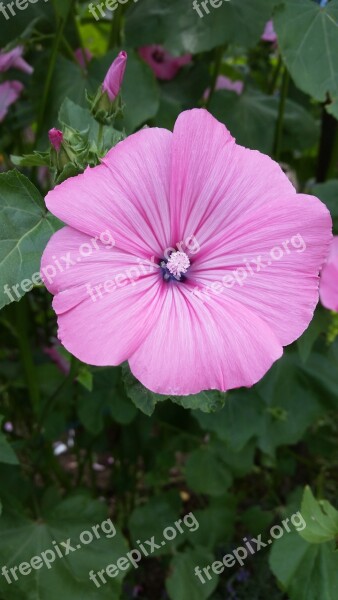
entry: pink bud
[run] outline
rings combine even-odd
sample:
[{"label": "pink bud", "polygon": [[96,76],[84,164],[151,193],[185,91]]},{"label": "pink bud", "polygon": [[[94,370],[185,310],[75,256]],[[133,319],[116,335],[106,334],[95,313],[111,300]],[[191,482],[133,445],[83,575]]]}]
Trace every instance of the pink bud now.
[{"label": "pink bud", "polygon": [[51,144],[57,152],[59,152],[63,141],[63,133],[59,130],[55,128],[54,128],[49,131],[49,139]]},{"label": "pink bud", "polygon": [[127,54],[125,51],[121,51],[118,56],[114,61],[108,71],[103,83],[102,88],[103,92],[106,92],[108,96],[110,101],[113,102],[118,95],[120,91],[123,80],[126,67],[127,59]]}]

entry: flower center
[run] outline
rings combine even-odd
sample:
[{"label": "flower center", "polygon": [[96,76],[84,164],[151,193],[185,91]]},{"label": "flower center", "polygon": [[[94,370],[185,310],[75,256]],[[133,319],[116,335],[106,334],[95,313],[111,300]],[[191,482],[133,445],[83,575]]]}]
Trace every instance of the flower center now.
[{"label": "flower center", "polygon": [[160,49],[156,49],[153,53],[152,56],[154,60],[158,63],[163,63],[165,60],[165,56],[164,51]]},{"label": "flower center", "polygon": [[190,261],[188,256],[185,252],[178,251],[172,252],[168,260],[162,260],[161,265],[164,279],[167,281],[175,279],[178,281],[182,281],[182,277],[188,270],[190,266]]}]

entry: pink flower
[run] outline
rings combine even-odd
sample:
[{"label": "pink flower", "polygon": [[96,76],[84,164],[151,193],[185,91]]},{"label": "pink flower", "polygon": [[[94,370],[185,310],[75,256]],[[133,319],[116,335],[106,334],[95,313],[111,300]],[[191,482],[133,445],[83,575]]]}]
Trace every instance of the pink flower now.
[{"label": "pink flower", "polygon": [[[47,195],[46,204],[49,210],[68,225],[52,236],[42,257],[42,273],[48,289],[54,296],[53,306],[58,316],[58,336],[63,345],[82,361],[94,365],[117,365],[127,360],[134,375],[150,390],[167,395],[186,395],[209,389],[225,390],[255,384],[282,354],[284,347],[299,337],[309,324],[318,300],[319,272],[328,252],[332,222],[327,208],[314,196],[298,194],[277,163],[267,156],[237,145],[228,130],[205,110],[195,109],[181,113],[172,132],[159,128],[142,129],[117,145],[107,154],[100,165],[62,183]],[[57,257],[71,257],[71,266],[61,271],[56,268]],[[107,238],[116,240],[114,247],[96,241]],[[88,258],[77,259],[81,247]],[[207,301],[199,296],[207,289]],[[92,251],[94,239],[97,249]]]},{"label": "pink flower", "polygon": [[78,48],[74,53],[76,60],[82,69],[84,69],[87,67],[87,63],[88,63],[92,60],[93,56],[89,49],[85,48],[84,49],[80,48]]},{"label": "pink flower", "polygon": [[51,144],[57,152],[59,152],[63,141],[63,132],[55,128],[54,128],[49,131],[48,136],[49,136],[49,140]]},{"label": "pink flower", "polygon": [[12,68],[17,69],[32,75],[33,69],[22,57],[24,49],[20,46],[19,46],[8,52],[0,52],[0,72],[4,72]]},{"label": "pink flower", "polygon": [[157,45],[152,45],[139,48],[139,55],[151,68],[158,79],[167,80],[173,79],[177,74],[182,66],[190,63],[192,59],[191,55],[187,54],[180,57],[175,57],[161,46]]},{"label": "pink flower", "polygon": [[335,236],[332,241],[327,262],[322,270],[320,284],[320,300],[325,308],[338,312],[338,236]]},{"label": "pink flower", "polygon": [[104,80],[102,87],[103,92],[107,93],[110,101],[113,102],[120,92],[125,72],[127,61],[127,52],[121,51],[118,56],[114,61],[111,66]]},{"label": "pink flower", "polygon": [[[243,81],[239,80],[234,81],[227,77],[220,74],[217,79],[215,90],[219,90],[224,89],[234,92],[239,95],[243,94],[244,85]],[[203,98],[207,100],[210,92],[210,88],[209,87],[205,92]]]},{"label": "pink flower", "polygon": [[278,38],[277,39],[277,35],[275,32],[272,19],[266,23],[265,29],[261,38],[264,41],[272,43],[276,43]]},{"label": "pink flower", "polygon": [[7,81],[0,84],[0,122],[2,122],[7,114],[8,109],[11,105],[17,101],[24,87],[22,83],[18,81]]}]

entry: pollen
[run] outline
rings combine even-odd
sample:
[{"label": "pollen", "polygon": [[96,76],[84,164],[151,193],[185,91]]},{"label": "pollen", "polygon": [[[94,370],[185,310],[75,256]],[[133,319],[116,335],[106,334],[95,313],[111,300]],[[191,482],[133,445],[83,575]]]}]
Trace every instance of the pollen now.
[{"label": "pollen", "polygon": [[168,270],[176,279],[180,280],[182,274],[186,273],[190,266],[190,262],[189,258],[186,253],[178,251],[172,253],[169,258],[167,262],[166,266]]}]

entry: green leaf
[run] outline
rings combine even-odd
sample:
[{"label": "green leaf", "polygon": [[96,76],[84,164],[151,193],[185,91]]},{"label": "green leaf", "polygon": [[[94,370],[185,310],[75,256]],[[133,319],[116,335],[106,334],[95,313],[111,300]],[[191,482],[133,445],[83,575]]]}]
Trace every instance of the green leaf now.
[{"label": "green leaf", "polygon": [[226,43],[234,43],[243,47],[251,47],[258,42],[263,31],[265,23],[271,16],[274,0],[247,0],[222,2],[218,8],[209,7],[205,13],[199,1],[200,16],[193,8],[191,0],[172,0],[166,3],[161,3],[156,0],[144,0],[139,3],[131,6],[126,15],[126,34],[127,42],[130,46],[137,47],[150,44],[161,44],[176,54],[186,52],[196,53],[206,51]]},{"label": "green leaf", "polygon": [[184,408],[194,409],[198,409],[206,413],[215,412],[219,410],[223,407],[226,400],[226,394],[217,390],[211,390],[207,391],[203,391],[197,394],[186,396],[170,396],[170,400]]},{"label": "green leaf", "polygon": [[[41,256],[44,249],[50,237],[59,226],[59,222],[46,211],[41,195],[30,180],[15,170],[0,175],[0,212],[1,216],[0,233],[0,277],[3,284],[0,289],[0,309],[13,301],[18,301],[28,291],[33,288],[32,276],[39,273]],[[10,290],[5,293],[4,285],[9,286]]]},{"label": "green leaf", "polygon": [[[215,117],[226,125],[239,144],[271,154],[273,149],[276,125],[278,116],[279,98],[248,88],[239,96],[233,92],[225,90],[220,90],[215,93],[210,104],[210,111]],[[316,122],[311,115],[301,105],[287,99],[283,125],[283,150],[302,151],[316,144],[318,140],[319,130]]]},{"label": "green leaf", "polygon": [[129,520],[129,526],[133,547],[137,547],[137,540],[149,540],[154,536],[156,544],[162,546],[151,554],[155,556],[171,553],[176,546],[182,541],[182,535],[177,530],[177,535],[173,541],[166,540],[163,534],[166,527],[175,527],[175,521],[179,519],[180,507],[179,495],[175,494],[178,501],[173,503],[170,494],[165,494],[151,498],[145,505],[135,508],[131,514]]},{"label": "green leaf", "polygon": [[285,354],[270,370],[264,378],[250,390],[239,390],[228,392],[225,406],[218,413],[207,415],[198,412],[194,414],[202,428],[213,432],[235,452],[241,451],[251,439],[255,438],[262,451],[273,457],[277,447],[298,442],[307,428],[318,417],[321,412],[319,401],[322,395],[315,390],[305,368],[296,353],[285,353]]},{"label": "green leaf", "polygon": [[232,475],[226,463],[214,452],[208,447],[197,449],[190,454],[186,463],[185,471],[187,483],[192,490],[198,493],[207,494],[213,496],[221,496],[226,493],[232,482]]},{"label": "green leaf", "polygon": [[333,220],[333,228],[334,234],[338,235],[338,179],[333,179],[323,183],[314,185],[311,190],[311,193],[319,198],[326,205],[330,212]]},{"label": "green leaf", "polygon": [[143,386],[133,375],[130,370],[128,365],[125,363],[122,367],[123,377],[126,393],[138,409],[148,416],[152,415],[158,402],[164,401],[168,399],[168,397],[164,395],[160,395],[152,392]]},{"label": "green leaf", "polygon": [[[8,441],[4,433],[0,430],[0,462],[13,465],[18,465],[19,463],[18,459],[14,451]],[[0,426],[1,428],[4,417],[0,415]]]},{"label": "green leaf", "polygon": [[194,510],[194,514],[200,526],[188,540],[194,547],[202,547],[212,550],[215,546],[220,544],[223,546],[231,540],[233,533],[235,522],[235,503],[233,497],[221,498],[212,498],[207,508],[203,510]]},{"label": "green leaf", "polygon": [[336,600],[338,585],[338,554],[334,550],[333,542],[315,545],[307,543],[297,532],[293,531],[284,535],[281,539],[274,542],[269,561],[272,571],[289,596],[290,600]]},{"label": "green leaf", "polygon": [[319,305],[316,310],[314,317],[311,322],[307,330],[303,334],[297,341],[298,348],[301,359],[305,364],[310,355],[313,347],[320,334],[321,334],[327,331],[330,321],[330,314]]},{"label": "green leaf", "polygon": [[338,118],[338,71],[336,67],[336,59],[338,52],[338,38],[337,34],[338,22],[338,0],[331,0],[324,8],[311,0],[286,0],[282,6],[278,7],[274,17],[274,24],[278,37],[278,44],[284,60],[297,86],[302,90],[321,102],[325,102],[328,94],[333,102],[326,107],[328,111]]},{"label": "green leaf", "polygon": [[[23,576],[16,570],[18,581],[11,576],[12,582],[10,586],[4,577],[0,577],[0,589],[6,598],[33,598],[41,600],[59,600],[61,596],[65,600],[95,599],[99,597],[105,600],[119,600],[122,580],[126,572],[120,571],[115,578],[106,577],[107,584],[101,586],[99,592],[89,577],[89,572],[101,570],[124,555],[128,549],[126,543],[119,531],[114,537],[111,522],[106,523],[104,527],[110,537],[105,534],[101,526],[107,519],[106,510],[103,504],[83,495],[75,495],[59,502],[54,494],[42,504],[40,517],[32,520],[27,517],[24,512],[20,513],[13,509],[4,507],[4,512],[0,520],[0,562],[10,568],[31,560],[47,550],[55,551],[54,540],[63,554],[62,558],[55,553],[55,559],[48,569],[44,562],[39,570],[32,568],[30,574]],[[71,546],[76,549],[65,556],[66,550],[62,543],[70,538]],[[94,540],[88,544],[89,535],[84,536],[82,544],[79,538],[82,532],[91,532]],[[91,528],[98,525],[98,539]],[[47,556],[52,556],[49,552]]]},{"label": "green leaf", "polygon": [[205,578],[204,585],[199,578],[195,575],[195,570],[196,566],[202,568],[211,564],[214,560],[213,555],[205,549],[190,549],[182,553],[177,554],[170,563],[170,574],[166,582],[166,587],[170,600],[205,600],[210,597],[217,586],[218,580],[218,576],[212,573],[212,579]]},{"label": "green leaf", "polygon": [[123,386],[121,380],[121,372],[118,367],[99,369],[93,373],[92,390],[83,390],[78,400],[78,413],[81,421],[88,431],[95,435],[99,434],[103,429],[109,416],[117,422],[125,425],[131,422],[136,415],[137,411],[129,399],[125,397]]},{"label": "green leaf", "polygon": [[338,535],[338,512],[327,500],[322,500],[316,501],[309,486],[306,486],[303,496],[301,508],[301,513],[306,523],[306,528],[300,532],[301,537],[308,542],[317,544],[335,539]]}]

